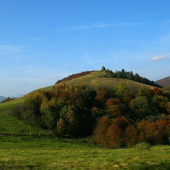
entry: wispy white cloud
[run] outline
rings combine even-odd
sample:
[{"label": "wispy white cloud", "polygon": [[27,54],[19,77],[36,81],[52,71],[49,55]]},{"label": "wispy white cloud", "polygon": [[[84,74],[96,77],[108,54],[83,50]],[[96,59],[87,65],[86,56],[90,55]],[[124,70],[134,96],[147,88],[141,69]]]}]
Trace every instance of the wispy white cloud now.
[{"label": "wispy white cloud", "polygon": [[150,59],[152,61],[160,61],[165,59],[166,58],[168,57],[165,55],[158,55],[160,56],[155,56]]},{"label": "wispy white cloud", "polygon": [[14,52],[19,52],[23,50],[23,47],[21,46],[7,45],[0,45],[0,51]]},{"label": "wispy white cloud", "polygon": [[131,26],[137,26],[140,24],[136,23],[122,22],[124,23],[109,24],[100,23],[89,25],[78,26],[67,28],[65,28],[58,31],[64,31],[79,30],[84,30],[97,28],[101,28],[116,27]]}]

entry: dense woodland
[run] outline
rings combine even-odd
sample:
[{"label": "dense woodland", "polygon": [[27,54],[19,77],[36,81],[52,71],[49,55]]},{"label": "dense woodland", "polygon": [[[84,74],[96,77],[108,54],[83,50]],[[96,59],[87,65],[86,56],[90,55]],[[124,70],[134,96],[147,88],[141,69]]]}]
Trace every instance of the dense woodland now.
[{"label": "dense woodland", "polygon": [[145,141],[153,145],[156,144],[169,144],[170,128],[170,92],[163,92],[157,87],[152,88],[154,89],[144,87],[135,92],[130,90],[127,84],[121,83],[116,87],[111,89],[106,87],[95,89],[93,87],[82,85],[75,86],[62,83],[59,86],[55,87],[50,91],[46,91],[42,90],[33,94],[28,96],[24,104],[15,107],[9,111],[9,115],[14,116],[32,125],[53,131],[54,134],[61,136],[78,136],[76,137],[93,135],[93,142],[101,146],[113,148],[126,147],[131,147],[137,143]]}]

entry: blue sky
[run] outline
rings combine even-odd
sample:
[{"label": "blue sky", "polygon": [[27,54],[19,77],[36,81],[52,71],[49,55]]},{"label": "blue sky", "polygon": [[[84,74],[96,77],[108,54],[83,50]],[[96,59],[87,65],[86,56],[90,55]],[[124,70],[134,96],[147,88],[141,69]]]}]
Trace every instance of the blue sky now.
[{"label": "blue sky", "polygon": [[57,80],[74,73],[89,70],[99,70],[104,66],[114,71],[124,69],[138,74],[151,80],[156,80],[170,76],[170,9],[170,0],[85,0],[0,0],[0,92],[0,96],[11,96],[17,94],[25,94],[35,89],[54,84]]}]

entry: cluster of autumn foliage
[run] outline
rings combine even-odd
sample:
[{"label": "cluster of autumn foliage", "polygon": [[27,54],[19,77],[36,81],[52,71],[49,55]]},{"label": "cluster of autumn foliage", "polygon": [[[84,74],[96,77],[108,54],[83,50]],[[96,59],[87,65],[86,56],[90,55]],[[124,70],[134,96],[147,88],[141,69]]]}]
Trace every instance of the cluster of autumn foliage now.
[{"label": "cluster of autumn foliage", "polygon": [[143,87],[135,92],[130,90],[127,84],[121,83],[115,88],[109,89],[105,87],[95,89],[94,87],[82,85],[75,86],[63,84],[53,88],[51,91],[46,91],[42,90],[29,96],[23,105],[20,105],[14,108],[9,114],[25,121],[35,126],[40,127],[54,131],[57,135],[63,136],[67,135],[72,136],[86,136],[93,135],[93,142],[101,146],[113,148],[124,147],[131,147],[137,143],[145,141],[153,145],[156,144],[167,144],[170,136],[170,92],[163,92],[157,87],[152,88]]},{"label": "cluster of autumn foliage", "polygon": [[74,74],[73,74],[67,77],[57,81],[55,84],[57,84],[61,83],[65,81],[69,81],[73,79],[81,77],[89,74],[93,72],[94,71],[85,71],[80,73]]}]

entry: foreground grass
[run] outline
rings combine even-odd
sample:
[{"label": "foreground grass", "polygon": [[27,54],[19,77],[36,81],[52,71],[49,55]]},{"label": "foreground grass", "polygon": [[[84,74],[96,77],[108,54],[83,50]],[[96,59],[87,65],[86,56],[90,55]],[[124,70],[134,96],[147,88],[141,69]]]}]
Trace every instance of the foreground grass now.
[{"label": "foreground grass", "polygon": [[139,151],[134,148],[128,149],[108,149],[97,147],[92,145],[85,139],[71,139],[53,138],[37,136],[10,136],[0,135],[0,169],[58,169],[136,169],[170,169],[170,146],[157,146],[153,147],[149,150]]}]

